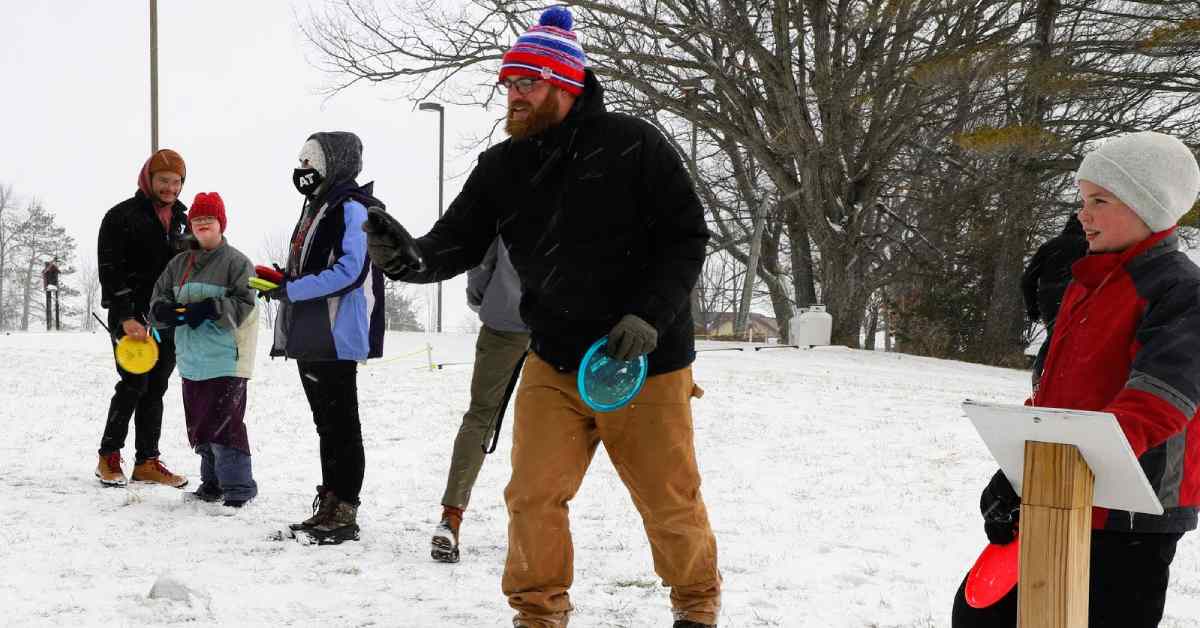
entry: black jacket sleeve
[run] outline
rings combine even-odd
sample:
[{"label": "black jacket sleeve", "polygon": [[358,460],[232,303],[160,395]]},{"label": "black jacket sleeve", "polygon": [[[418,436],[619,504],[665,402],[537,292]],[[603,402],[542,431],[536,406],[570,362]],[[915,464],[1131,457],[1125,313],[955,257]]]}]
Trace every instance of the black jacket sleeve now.
[{"label": "black jacket sleeve", "polygon": [[131,285],[128,265],[125,255],[129,230],[124,214],[117,208],[113,208],[105,216],[100,226],[97,249],[98,273],[102,291],[102,306],[108,309],[118,321],[135,316],[134,295]]},{"label": "black jacket sleeve", "polygon": [[679,313],[686,309],[691,293],[703,266],[709,235],[705,221],[703,207],[693,187],[691,180],[678,155],[657,130],[647,125],[641,187],[644,193],[647,224],[650,234],[650,255],[647,280],[633,302],[631,312],[652,324],[660,333],[671,324]]},{"label": "black jacket sleeve", "polygon": [[1020,284],[1027,315],[1031,321],[1039,322],[1041,314],[1038,299],[1039,295],[1038,290],[1039,280],[1047,255],[1047,249],[1044,245],[1037,250],[1022,274]]},{"label": "black jacket sleeve", "polygon": [[496,207],[488,200],[492,197],[489,189],[496,156],[489,151],[483,154],[461,190],[442,218],[437,221],[430,232],[416,241],[426,265],[425,271],[405,275],[399,279],[412,283],[430,283],[452,278],[479,264],[496,234]]}]

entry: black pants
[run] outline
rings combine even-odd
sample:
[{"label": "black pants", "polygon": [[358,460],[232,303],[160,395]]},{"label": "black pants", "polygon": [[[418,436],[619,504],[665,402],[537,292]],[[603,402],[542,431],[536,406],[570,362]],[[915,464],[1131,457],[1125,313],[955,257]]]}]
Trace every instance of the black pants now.
[{"label": "black pants", "polygon": [[[140,375],[131,374],[116,366],[121,380],[116,384],[114,394],[110,402],[106,423],[98,454],[105,455],[123,449],[128,432],[130,419],[134,420],[136,454],[135,463],[139,464],[148,458],[155,458],[159,456],[158,446],[160,437],[163,411],[163,398],[168,386],[169,379],[176,365],[175,347],[172,330],[160,331],[161,340],[158,344],[159,357],[153,368],[147,373]],[[118,322],[112,329],[117,335],[113,340],[114,348],[118,338],[124,335]]]},{"label": "black pants", "polygon": [[340,499],[357,505],[364,475],[365,460],[358,408],[356,379],[357,363],[353,361],[338,360],[321,362],[298,362],[300,379],[310,406],[320,442],[322,485]]},{"label": "black pants", "polygon": [[[1155,628],[1162,617],[1169,577],[1169,567],[1175,555],[1177,544],[1183,534],[1134,533],[1097,531],[1092,534],[1089,609],[1089,628]],[[964,601],[965,578],[955,597],[952,618],[952,628],[1015,628],[1017,620],[1017,588],[989,608],[973,609]]]}]

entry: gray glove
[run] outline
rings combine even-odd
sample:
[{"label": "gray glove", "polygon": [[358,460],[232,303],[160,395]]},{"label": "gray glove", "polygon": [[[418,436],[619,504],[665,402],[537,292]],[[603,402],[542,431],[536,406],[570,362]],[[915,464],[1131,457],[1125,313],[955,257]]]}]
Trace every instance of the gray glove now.
[{"label": "gray glove", "polygon": [[609,356],[619,361],[628,361],[649,353],[655,349],[657,345],[658,333],[654,327],[636,315],[627,314],[613,327],[609,334],[606,349]]},{"label": "gray glove", "polygon": [[407,272],[424,270],[424,263],[417,243],[403,226],[382,208],[372,206],[368,211],[367,219],[361,227],[367,235],[368,254],[372,262],[393,279]]}]

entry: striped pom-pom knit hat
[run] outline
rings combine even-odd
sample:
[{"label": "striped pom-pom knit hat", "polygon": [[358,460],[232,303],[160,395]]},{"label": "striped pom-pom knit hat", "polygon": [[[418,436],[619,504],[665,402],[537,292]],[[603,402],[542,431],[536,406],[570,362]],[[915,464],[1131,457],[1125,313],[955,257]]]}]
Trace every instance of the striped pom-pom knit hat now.
[{"label": "striped pom-pom knit hat", "polygon": [[532,27],[518,39],[511,49],[503,55],[498,80],[503,81],[509,77],[530,77],[543,79],[576,96],[582,93],[584,85],[584,70],[587,64],[586,56],[572,28],[574,21],[569,10],[564,7],[552,7],[541,14],[538,25]]}]

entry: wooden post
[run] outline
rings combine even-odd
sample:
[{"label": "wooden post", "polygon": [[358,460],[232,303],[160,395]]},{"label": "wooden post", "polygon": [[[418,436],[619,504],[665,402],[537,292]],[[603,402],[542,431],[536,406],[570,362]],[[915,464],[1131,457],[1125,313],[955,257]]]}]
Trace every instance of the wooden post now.
[{"label": "wooden post", "polygon": [[1095,477],[1074,445],[1026,441],[1020,525],[1020,570],[1018,594],[1018,627],[1023,628],[1088,628],[1088,617],[1091,521]]}]

